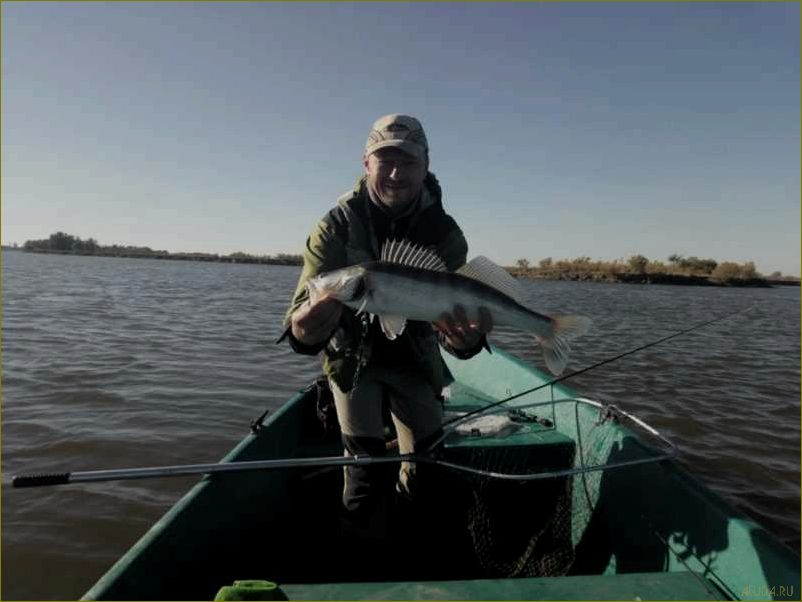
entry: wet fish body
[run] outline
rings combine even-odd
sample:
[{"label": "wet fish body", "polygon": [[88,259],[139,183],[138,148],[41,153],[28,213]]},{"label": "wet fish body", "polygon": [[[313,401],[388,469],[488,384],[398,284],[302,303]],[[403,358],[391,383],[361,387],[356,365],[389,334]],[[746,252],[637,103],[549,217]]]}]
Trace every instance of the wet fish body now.
[{"label": "wet fish body", "polygon": [[[385,262],[371,262],[359,265],[367,281],[370,293],[364,311],[377,315],[402,315],[408,319],[432,322],[439,321],[444,312],[452,313],[455,304],[463,305],[469,320],[479,322],[479,307],[489,309],[495,326],[507,326],[545,336],[552,334],[553,319],[527,308],[495,288],[482,282],[455,272],[434,271]],[[354,309],[360,309],[360,304],[354,301],[344,303]]]},{"label": "wet fish body", "polygon": [[452,313],[455,305],[462,305],[469,321],[479,322],[479,309],[483,307],[490,312],[495,326],[506,326],[531,333],[542,347],[546,364],[552,373],[559,374],[564,370],[570,349],[568,339],[583,333],[589,326],[590,320],[581,316],[545,316],[522,305],[519,284],[508,272],[485,257],[477,257],[455,272],[449,272],[441,260],[430,251],[404,242],[391,242],[383,248],[381,260],[352,266],[317,276],[306,283],[312,302],[329,294],[359,313],[366,312],[378,316],[383,331],[389,339],[394,339],[403,332],[407,320],[438,322],[444,313]]}]

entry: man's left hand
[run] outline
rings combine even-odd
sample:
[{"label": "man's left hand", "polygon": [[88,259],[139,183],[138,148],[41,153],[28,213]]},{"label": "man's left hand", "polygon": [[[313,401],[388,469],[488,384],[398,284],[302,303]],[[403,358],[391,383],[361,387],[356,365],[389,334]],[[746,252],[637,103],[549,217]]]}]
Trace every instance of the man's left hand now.
[{"label": "man's left hand", "polygon": [[456,304],[452,313],[444,312],[438,321],[434,323],[435,328],[444,333],[450,345],[456,349],[463,350],[475,348],[484,336],[492,331],[493,325],[492,315],[486,307],[479,307],[479,322],[469,321],[463,306]]}]

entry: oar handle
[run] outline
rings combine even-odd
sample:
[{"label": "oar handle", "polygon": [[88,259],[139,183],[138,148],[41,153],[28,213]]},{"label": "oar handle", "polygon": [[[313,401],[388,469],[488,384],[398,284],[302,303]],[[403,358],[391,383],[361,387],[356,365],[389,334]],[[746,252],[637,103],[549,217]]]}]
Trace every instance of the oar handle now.
[{"label": "oar handle", "polygon": [[38,474],[26,475],[21,475],[13,477],[12,482],[12,487],[17,488],[34,487],[55,485],[62,484],[66,484],[70,482],[70,472],[65,473]]}]

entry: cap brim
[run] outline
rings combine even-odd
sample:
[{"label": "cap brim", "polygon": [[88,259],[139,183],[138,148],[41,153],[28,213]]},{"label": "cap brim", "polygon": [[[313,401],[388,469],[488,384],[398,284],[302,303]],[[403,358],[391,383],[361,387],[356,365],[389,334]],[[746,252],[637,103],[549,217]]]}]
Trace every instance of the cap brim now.
[{"label": "cap brim", "polygon": [[392,139],[379,142],[369,147],[365,152],[366,156],[372,154],[378,150],[391,147],[396,148],[424,161],[426,154],[425,149],[419,145],[405,140]]}]

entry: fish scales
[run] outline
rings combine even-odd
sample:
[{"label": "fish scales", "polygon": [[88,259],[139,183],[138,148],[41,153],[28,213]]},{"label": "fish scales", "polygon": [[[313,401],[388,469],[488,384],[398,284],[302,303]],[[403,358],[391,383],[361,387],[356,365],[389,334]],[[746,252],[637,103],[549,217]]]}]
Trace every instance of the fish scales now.
[{"label": "fish scales", "polygon": [[510,326],[529,326],[524,328],[545,336],[551,332],[551,319],[527,308],[508,296],[490,286],[462,274],[428,270],[397,264],[381,262],[363,264],[370,282],[371,297],[364,310],[376,314],[403,315],[413,320],[437,321],[444,312],[452,312],[455,303],[463,306],[470,321],[479,321],[479,307],[486,307],[490,312],[495,324]]}]

